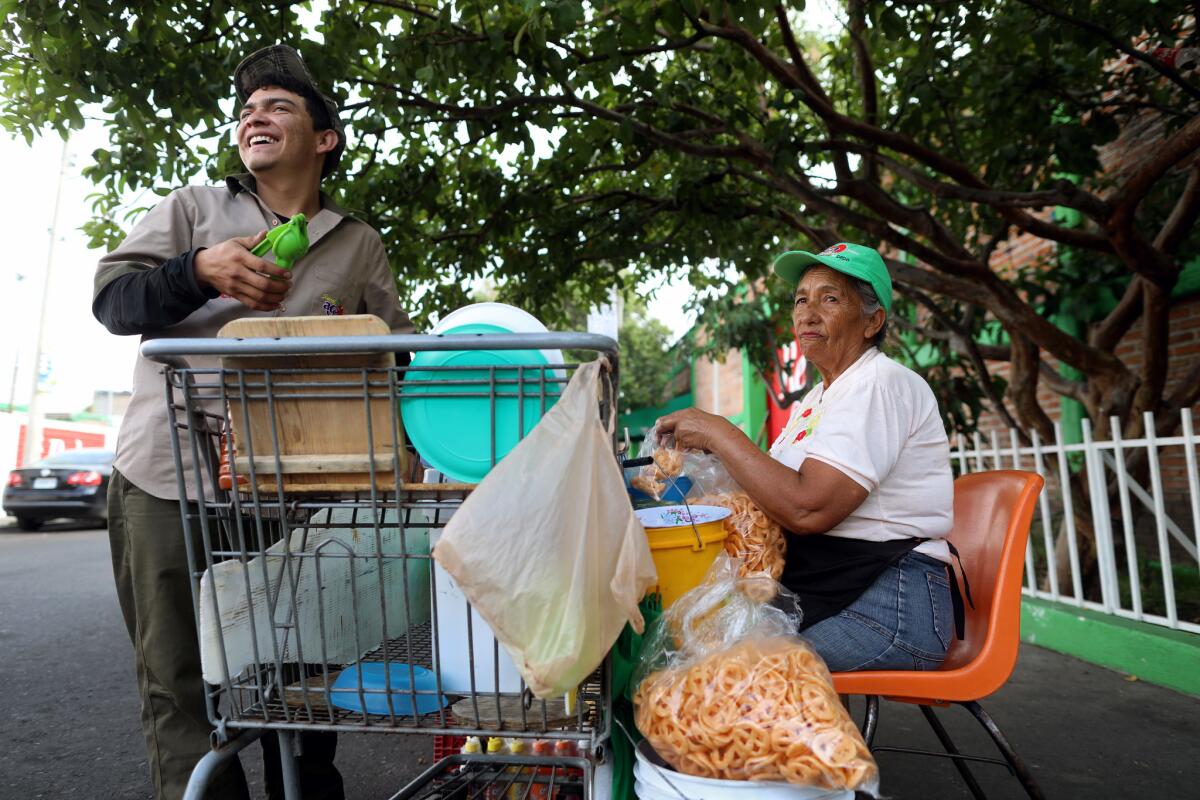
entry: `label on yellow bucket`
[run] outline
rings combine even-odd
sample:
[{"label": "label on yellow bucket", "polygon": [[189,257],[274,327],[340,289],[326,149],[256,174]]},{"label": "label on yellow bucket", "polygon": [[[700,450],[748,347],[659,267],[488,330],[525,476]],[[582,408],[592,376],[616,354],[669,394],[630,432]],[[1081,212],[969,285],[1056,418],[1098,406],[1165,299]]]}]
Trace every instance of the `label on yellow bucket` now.
[{"label": "label on yellow bucket", "polygon": [[674,527],[693,524],[698,525],[720,521],[731,515],[731,510],[721,507],[701,505],[670,505],[636,510],[635,515],[646,529]]}]

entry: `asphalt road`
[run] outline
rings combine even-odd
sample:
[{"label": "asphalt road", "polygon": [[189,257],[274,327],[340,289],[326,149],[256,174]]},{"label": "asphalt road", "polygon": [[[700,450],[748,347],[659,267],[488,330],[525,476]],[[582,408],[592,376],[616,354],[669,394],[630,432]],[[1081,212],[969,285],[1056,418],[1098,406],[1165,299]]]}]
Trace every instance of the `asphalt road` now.
[{"label": "asphalt road", "polygon": [[[151,790],[142,744],[130,648],[112,586],[106,532],[59,525],[31,535],[0,524],[0,798],[150,798]],[[1009,685],[984,703],[1032,769],[1048,798],[1193,798],[1200,775],[1196,755],[1200,699],[1172,692],[1039,648],[1026,646]],[[342,735],[337,756],[350,798],[387,799],[427,765],[432,747],[426,736]],[[878,756],[886,795],[897,800],[970,797],[949,762],[884,752]],[[877,743],[932,748],[938,745],[915,708],[885,702]],[[990,743],[963,709],[938,712],[964,751],[991,754]],[[1024,798],[1017,784],[1000,767],[981,765],[974,769],[990,798]],[[253,784],[261,788],[257,744],[242,754]]]},{"label": "asphalt road", "polygon": [[[151,798],[153,794],[142,739],[132,651],[119,611],[112,579],[107,532],[54,523],[39,533],[21,533],[0,517],[0,698],[0,798],[6,800]],[[337,763],[344,776],[348,798],[388,798],[426,767],[433,751],[430,738],[401,735],[341,736]],[[259,746],[254,744],[241,754],[252,784],[262,797]]]}]

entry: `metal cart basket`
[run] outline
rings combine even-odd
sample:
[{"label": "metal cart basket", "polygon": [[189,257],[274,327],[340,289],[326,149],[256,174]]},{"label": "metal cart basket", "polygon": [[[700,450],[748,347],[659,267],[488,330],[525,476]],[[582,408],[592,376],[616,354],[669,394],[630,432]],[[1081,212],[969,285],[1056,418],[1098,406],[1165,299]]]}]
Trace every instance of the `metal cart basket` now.
[{"label": "metal cart basket", "polygon": [[[220,764],[269,729],[279,733],[287,797],[299,797],[295,759],[296,733],[314,730],[549,738],[577,742],[579,756],[498,760],[457,755],[432,768],[397,797],[423,797],[422,785],[490,786],[489,795],[550,800],[562,786],[581,787],[581,800],[591,796],[594,764],[610,731],[610,695],[606,665],[562,699],[534,700],[491,632],[429,555],[443,526],[474,486],[421,471],[405,441],[402,415],[410,403],[473,402],[493,464],[505,444],[523,437],[555,400],[581,361],[603,356],[600,416],[607,419],[617,396],[617,344],[607,337],[578,333],[551,334],[328,336],[269,339],[160,339],[143,344],[143,355],[164,364],[168,411],[197,621],[215,746],[194,771],[187,795],[198,797]],[[513,367],[444,365],[396,366],[392,354],[468,351],[561,350],[564,363]],[[343,431],[324,453],[295,452],[328,426]],[[336,452],[339,442],[352,440],[354,452]]]}]

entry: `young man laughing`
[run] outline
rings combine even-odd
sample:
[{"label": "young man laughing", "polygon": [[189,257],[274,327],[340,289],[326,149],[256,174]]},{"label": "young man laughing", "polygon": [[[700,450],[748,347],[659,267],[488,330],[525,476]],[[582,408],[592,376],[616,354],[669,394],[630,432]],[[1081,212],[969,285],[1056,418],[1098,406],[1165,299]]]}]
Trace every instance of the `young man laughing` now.
[{"label": "young man laughing", "polygon": [[[234,81],[239,107],[237,142],[247,173],[227,177],[221,186],[185,186],[171,193],[138,223],[119,247],[101,259],[95,276],[93,314],[114,334],[144,337],[213,337],[228,321],[248,316],[371,313],[383,319],[395,333],[411,332],[380,237],[370,226],[349,216],[320,191],[320,182],[336,169],[347,141],[336,104],[321,93],[297,51],[279,44],[250,54],[235,70]],[[118,598],[133,646],[145,737],[156,797],[165,800],[181,799],[194,765],[211,747],[200,661],[162,376],[157,365],[139,355],[135,367],[133,396],[121,427],[109,494],[109,533]],[[342,781],[332,762],[337,740],[332,733],[302,736],[301,780],[304,798],[343,798]],[[270,230],[299,213],[308,220],[309,253],[288,271],[250,252]],[[207,798],[247,798],[246,780],[236,757],[209,785]],[[282,797],[278,750],[273,737],[263,739],[269,797]],[[192,367],[218,366],[215,359],[194,358]]]}]

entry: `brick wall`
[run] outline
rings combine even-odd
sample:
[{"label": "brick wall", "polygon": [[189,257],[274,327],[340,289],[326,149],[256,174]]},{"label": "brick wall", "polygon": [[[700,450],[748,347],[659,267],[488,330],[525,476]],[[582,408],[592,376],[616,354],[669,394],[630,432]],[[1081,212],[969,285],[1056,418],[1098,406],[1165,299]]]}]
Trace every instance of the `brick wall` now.
[{"label": "brick wall", "polygon": [[[742,361],[740,350],[730,349],[722,361],[714,361],[706,357],[697,359],[693,366],[693,394],[696,407],[704,411],[731,418],[744,412]],[[714,406],[714,383],[716,388],[716,402]]]}]

